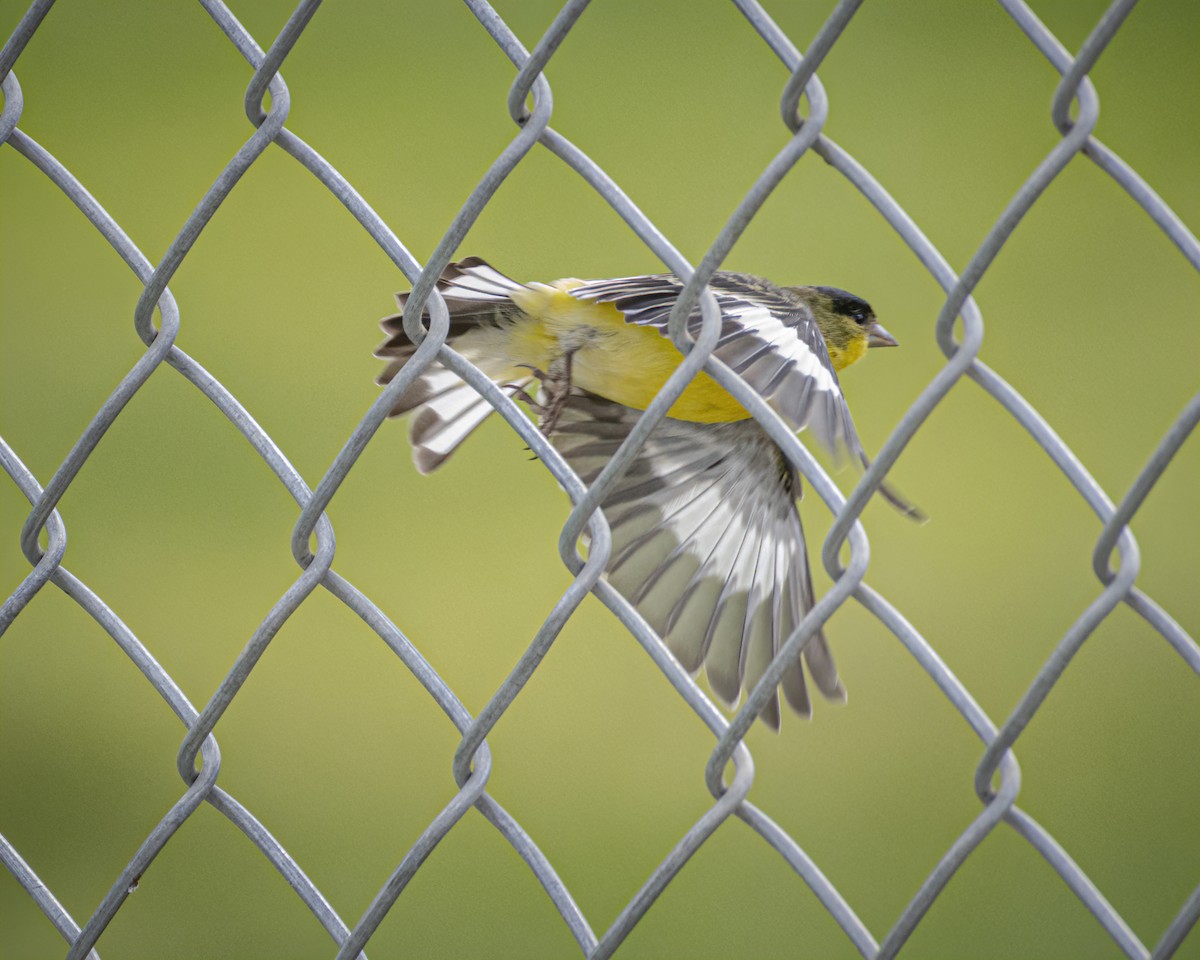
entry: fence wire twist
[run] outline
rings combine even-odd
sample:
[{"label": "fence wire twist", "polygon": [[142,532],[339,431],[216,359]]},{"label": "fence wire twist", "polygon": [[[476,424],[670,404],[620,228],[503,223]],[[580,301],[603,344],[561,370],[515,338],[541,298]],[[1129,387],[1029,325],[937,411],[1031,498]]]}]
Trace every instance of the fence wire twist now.
[{"label": "fence wire twist", "polygon": [[[984,320],[971,295],[1005,243],[1047,186],[1081,153],[1117,182],[1200,271],[1200,243],[1135,171],[1092,135],[1100,107],[1088,74],[1137,1],[1115,0],[1073,57],[1021,0],[999,0],[1003,9],[1060,75],[1051,117],[1062,138],[1021,186],[960,275],[864,167],[823,133],[830,106],[816,71],[863,1],[840,0],[803,55],[754,0],[733,2],[790,74],[779,105],[789,135],[696,266],[692,266],[601,167],[549,125],[554,103],[543,70],[589,3],[568,1],[530,53],[484,0],[466,0],[470,11],[518,70],[507,101],[517,132],[466,200],[426,264],[421,265],[349,182],[315,150],[285,127],[291,99],[279,70],[321,3],[302,1],[265,53],[220,0],[200,0],[211,18],[253,69],[244,108],[255,130],[219,175],[158,262],[151,262],[72,173],[18,127],[24,103],[13,67],[54,2],[36,0],[0,53],[4,97],[0,138],[36,166],[70,199],[144,284],[133,323],[146,347],[44,487],[1,439],[0,463],[32,505],[20,538],[32,570],[0,608],[1,633],[51,581],[107,631],[187,729],[176,763],[185,788],[81,927],[9,842],[0,837],[0,858],[69,944],[68,958],[95,957],[95,943],[156,856],[202,803],[211,804],[254,843],[326,929],[344,958],[357,957],[431,850],[475,807],[524,859],[587,958],[609,957],[691,856],[731,815],[742,819],[801,877],[864,958],[895,957],[954,873],[996,826],[1004,822],[1040,854],[1128,958],[1171,957],[1200,917],[1200,886],[1187,899],[1152,949],[1145,945],[1055,838],[1015,804],[1022,781],[1013,746],[1089,635],[1122,602],[1149,623],[1193,672],[1200,673],[1200,647],[1155,601],[1135,586],[1140,556],[1128,523],[1200,419],[1200,393],[1188,401],[1121,502],[1116,506],[1037,410],[979,358]],[[435,359],[453,370],[484,394],[568,493],[574,505],[558,543],[562,561],[575,576],[508,677],[474,718],[414,645],[367,596],[333,570],[334,534],[325,510],[401,393]],[[931,412],[964,375],[975,381],[1027,431],[1104,524],[1092,562],[1103,589],[1063,636],[1007,719],[997,726],[903,614],[863,581],[870,551],[859,513]],[[686,358],[591,489],[583,485],[509,397],[447,345],[448,313],[433,285],[498,187],[538,142],[580,176],[685,285],[669,329]],[[683,390],[702,369],[713,376],[753,414],[836,516],[822,553],[834,586],[805,618],[732,720],[727,721],[632,608],[601,577],[611,545],[606,521],[595,506]],[[175,344],[181,314],[167,284],[234,185],[273,142],[292,156],[339,200],[414,285],[404,327],[420,348],[359,423],[313,489],[235,396]],[[291,549],[301,572],[259,626],[207,703],[198,711],[111,606],[63,566],[66,530],[56,505],[131,398],[165,362],[223,412],[299,504]],[[794,435],[758,396],[713,357],[720,314],[705,286],[773,189],[808,151],[818,154],[861,192],[947,293],[935,333],[947,362],[905,413],[850,496],[843,496]],[[295,860],[251,812],[217,784],[222,758],[213,731],[280,627],[321,586],[359,616],[409,669],[462,735],[452,769],[459,791],[415,841],[356,924],[346,924]],[[852,597],[888,628],[932,679],[985,746],[974,780],[982,811],[949,848],[880,940],[800,845],[748,799],[755,769],[743,738],[785,669],[827,619]],[[486,790],[492,768],[486,736],[524,687],[571,614],[590,591],[630,631],[716,738],[705,776],[714,802],[653,871],[608,929],[597,933],[532,837]],[[692,343],[682,321],[698,302],[705,321]],[[593,544],[586,562],[575,548],[585,528]],[[418,322],[427,304],[432,316],[427,332]],[[848,543],[849,564],[838,557]]]}]

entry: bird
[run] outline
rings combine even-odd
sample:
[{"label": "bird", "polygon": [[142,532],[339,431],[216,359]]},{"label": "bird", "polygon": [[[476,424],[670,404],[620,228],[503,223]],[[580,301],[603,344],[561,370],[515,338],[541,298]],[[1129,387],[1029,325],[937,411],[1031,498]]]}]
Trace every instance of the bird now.
[{"label": "bird", "polygon": [[[802,491],[799,474],[757,421],[706,372],[691,380],[600,505],[612,529],[612,548],[604,576],[660,636],[681,665],[695,676],[703,667],[711,690],[731,708],[756,682],[816,600],[797,503]],[[673,274],[519,283],[476,256],[448,264],[436,283],[449,311],[448,343],[511,395],[531,403],[543,432],[586,485],[595,479],[683,357],[668,336],[667,322],[684,284]],[[865,299],[831,286],[780,286],[753,274],[717,270],[707,284],[722,313],[720,333],[713,355],[741,377],[796,431],[809,430],[830,452],[868,464],[837,375],[872,348],[898,346]],[[435,471],[494,410],[485,398],[436,360],[417,375],[388,416],[412,415],[409,428],[415,466],[422,475]],[[782,674],[780,687],[788,707],[806,719],[813,712],[805,673],[828,701],[847,699],[823,629],[819,630]],[[388,385],[416,351],[402,326],[408,292],[396,294],[401,312],[380,321],[387,338],[374,353],[387,362],[376,383]],[[769,728],[780,729],[779,690],[774,691],[758,716]],[[903,512],[920,519],[920,512],[887,487],[880,492]],[[700,332],[701,311],[695,306],[685,324],[693,337]]]}]

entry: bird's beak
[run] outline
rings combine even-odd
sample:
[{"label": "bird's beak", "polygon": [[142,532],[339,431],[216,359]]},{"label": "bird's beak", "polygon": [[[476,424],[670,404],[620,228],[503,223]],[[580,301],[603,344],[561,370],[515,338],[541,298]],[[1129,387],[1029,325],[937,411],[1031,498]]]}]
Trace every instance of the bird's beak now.
[{"label": "bird's beak", "polygon": [[877,322],[869,328],[868,347],[883,347],[888,346],[893,347],[899,345],[897,340]]}]

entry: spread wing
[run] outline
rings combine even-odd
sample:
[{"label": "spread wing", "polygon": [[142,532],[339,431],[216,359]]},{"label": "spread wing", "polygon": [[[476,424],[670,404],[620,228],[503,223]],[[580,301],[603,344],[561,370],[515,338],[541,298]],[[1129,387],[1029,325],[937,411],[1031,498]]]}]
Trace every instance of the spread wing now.
[{"label": "spread wing", "polygon": [[[730,704],[760,679],[774,655],[814,603],[803,533],[795,502],[799,482],[775,445],[754,420],[709,425],[666,418],[652,432],[632,465],[600,504],[612,528],[613,548],[605,577],[648,621],[687,670],[695,672],[704,666],[713,691]],[[585,483],[591,484],[642,413],[586,393],[569,397],[551,440]],[[818,632],[805,647],[804,660],[818,689],[830,699],[844,699],[845,695],[824,636]],[[804,716],[812,713],[803,669],[799,660],[785,671],[781,684],[788,705]],[[778,696],[770,699],[760,716],[775,729],[780,725]]]},{"label": "spread wing", "polygon": [[[754,276],[718,271],[709,285],[721,309],[722,327],[714,355],[737,373],[796,430],[810,429],[827,449],[836,454],[846,451],[857,460],[863,452],[821,333],[808,307],[795,296]],[[674,274],[666,274],[592,281],[570,291],[578,299],[614,304],[631,324],[651,326],[667,337],[667,320],[683,286]],[[700,332],[701,316],[698,306],[688,317],[688,331],[694,336]]]}]

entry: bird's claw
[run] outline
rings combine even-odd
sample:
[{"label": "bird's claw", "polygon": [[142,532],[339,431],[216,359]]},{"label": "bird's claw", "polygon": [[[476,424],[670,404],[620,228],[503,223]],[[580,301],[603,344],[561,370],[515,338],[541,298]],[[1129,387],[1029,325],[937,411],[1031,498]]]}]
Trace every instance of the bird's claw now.
[{"label": "bird's claw", "polygon": [[510,397],[526,404],[540,416],[544,411],[544,407],[535,400],[520,384],[509,382],[500,385],[502,389],[509,391]]}]

